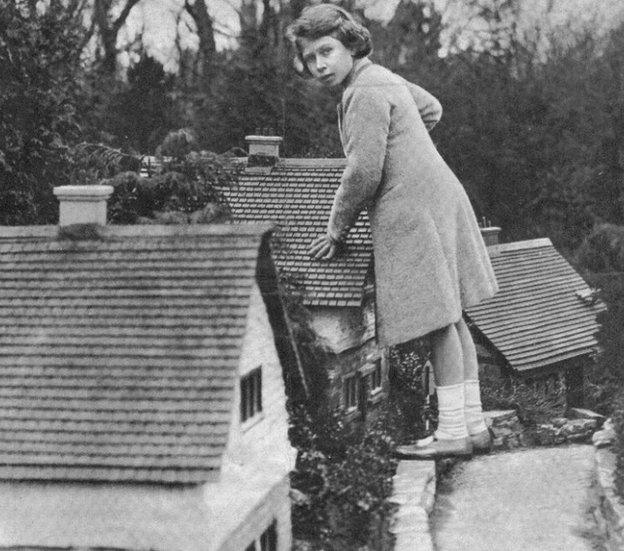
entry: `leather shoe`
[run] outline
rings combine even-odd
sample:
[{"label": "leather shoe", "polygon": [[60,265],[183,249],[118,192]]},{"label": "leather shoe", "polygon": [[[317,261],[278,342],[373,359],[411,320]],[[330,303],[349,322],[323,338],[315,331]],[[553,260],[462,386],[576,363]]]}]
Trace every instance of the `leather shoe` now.
[{"label": "leather shoe", "polygon": [[489,429],[485,429],[485,430],[475,435],[469,435],[473,446],[473,450],[475,454],[483,454],[491,452],[493,442],[492,441],[492,437]]},{"label": "leather shoe", "polygon": [[428,442],[421,441],[414,444],[397,446],[395,450],[395,456],[404,459],[433,459],[447,457],[468,457],[472,455],[473,449],[473,445],[470,438],[449,439],[438,439],[434,437]]}]

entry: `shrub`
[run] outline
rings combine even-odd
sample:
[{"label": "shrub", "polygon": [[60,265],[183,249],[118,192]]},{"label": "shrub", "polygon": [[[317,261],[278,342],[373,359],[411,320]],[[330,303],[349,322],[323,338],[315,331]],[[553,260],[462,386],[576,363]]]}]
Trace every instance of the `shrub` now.
[{"label": "shrub", "polygon": [[412,440],[424,436],[427,430],[435,421],[435,396],[432,404],[427,404],[427,397],[428,391],[426,379],[426,371],[429,367],[431,355],[428,339],[416,339],[409,342],[391,348],[389,356],[390,368],[390,400],[397,409],[397,430],[401,430],[401,440]]},{"label": "shrub", "polygon": [[610,414],[615,398],[624,383],[624,319],[624,227],[611,224],[602,224],[595,227],[586,238],[577,252],[577,261],[581,268],[585,269],[585,277],[592,286],[600,289],[600,298],[607,305],[607,309],[599,314],[598,319],[600,328],[596,336],[600,350],[595,363],[585,374],[586,405],[606,415]]},{"label": "shrub", "polygon": [[223,189],[236,181],[237,169],[225,157],[209,152],[198,152],[193,150],[194,143],[186,131],[181,130],[169,134],[159,149],[169,157],[161,157],[161,163],[154,173],[146,178],[142,178],[136,171],[124,172],[102,182],[113,186],[114,191],[109,203],[109,220],[113,223],[123,224],[146,223],[202,223],[223,222],[229,219],[230,213]]},{"label": "shrub", "polygon": [[501,381],[501,377],[481,376],[481,396],[484,410],[497,409],[512,409],[516,410],[521,421],[530,424],[542,422],[550,418],[564,416],[566,408],[566,388],[564,382],[560,377],[548,391],[543,385],[527,383],[521,380],[511,377]]},{"label": "shrub", "polygon": [[396,462],[392,455],[395,442],[390,428],[395,425],[386,415],[372,426],[355,428],[345,424],[339,411],[318,411],[313,417],[302,407],[291,408],[291,441],[299,450],[297,465],[292,475],[292,487],[302,492],[307,498],[293,507],[293,527],[295,537],[319,542],[322,549],[358,549],[365,544],[374,549],[388,549],[386,530],[392,508],[387,500],[392,490],[392,477],[396,468]]}]

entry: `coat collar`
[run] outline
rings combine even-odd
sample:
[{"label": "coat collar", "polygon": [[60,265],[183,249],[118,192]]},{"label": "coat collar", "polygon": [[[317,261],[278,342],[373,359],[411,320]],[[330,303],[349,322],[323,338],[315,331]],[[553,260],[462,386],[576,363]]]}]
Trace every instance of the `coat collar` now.
[{"label": "coat collar", "polygon": [[373,64],[367,57],[363,57],[355,60],[352,68],[350,72],[347,76],[342,83],[343,90],[353,84],[358,77],[365,69]]}]

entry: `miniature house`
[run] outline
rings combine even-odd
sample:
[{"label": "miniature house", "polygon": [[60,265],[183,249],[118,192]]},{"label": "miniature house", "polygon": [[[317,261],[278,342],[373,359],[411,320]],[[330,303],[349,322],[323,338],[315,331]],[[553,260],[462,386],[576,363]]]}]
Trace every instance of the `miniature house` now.
[{"label": "miniature house", "polygon": [[[279,141],[271,137],[249,136],[250,154],[236,186],[225,191],[235,222],[275,222],[277,226],[272,242],[272,250],[282,283],[301,295],[303,303],[311,315],[311,326],[329,350],[329,358],[325,366],[329,379],[329,403],[342,408],[349,418],[361,418],[388,395],[388,367],[385,354],[376,342],[374,303],[374,282],[372,272],[372,246],[367,216],[363,212],[348,237],[344,253],[328,262],[312,261],[307,252],[311,240],[324,232],[335,191],[345,166],[345,159],[278,159]],[[256,151],[259,142],[263,145],[262,151]]]},{"label": "miniature house", "polygon": [[498,295],[465,312],[478,344],[481,368],[497,375],[513,376],[548,387],[558,378],[566,384],[568,406],[582,405],[582,388],[583,370],[597,350],[596,332],[598,331],[597,314],[606,307],[596,298],[585,282],[573,268],[557,251],[549,239],[544,238],[503,244],[493,243],[488,249],[500,288]]},{"label": "miniature house", "polygon": [[288,423],[281,367],[265,302],[265,289],[277,280],[268,249],[269,234],[267,225],[189,226],[138,226],[64,225],[64,221],[90,222],[107,194],[94,187],[87,190],[57,188],[62,204],[61,226],[0,228],[0,397],[0,547],[13,549],[218,550],[286,550],[291,548],[289,477],[294,457],[287,435]]}]

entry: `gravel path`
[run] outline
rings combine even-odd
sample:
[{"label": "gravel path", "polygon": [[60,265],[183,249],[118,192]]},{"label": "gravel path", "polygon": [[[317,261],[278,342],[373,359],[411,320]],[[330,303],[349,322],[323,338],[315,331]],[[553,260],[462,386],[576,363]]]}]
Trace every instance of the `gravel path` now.
[{"label": "gravel path", "polygon": [[449,478],[439,485],[435,509],[431,518],[434,542],[438,551],[556,551],[589,551],[601,549],[600,543],[592,532],[593,526],[589,512],[591,505],[589,492],[593,459],[593,448],[589,444],[550,448],[542,448],[502,453],[475,458],[457,465]]}]

